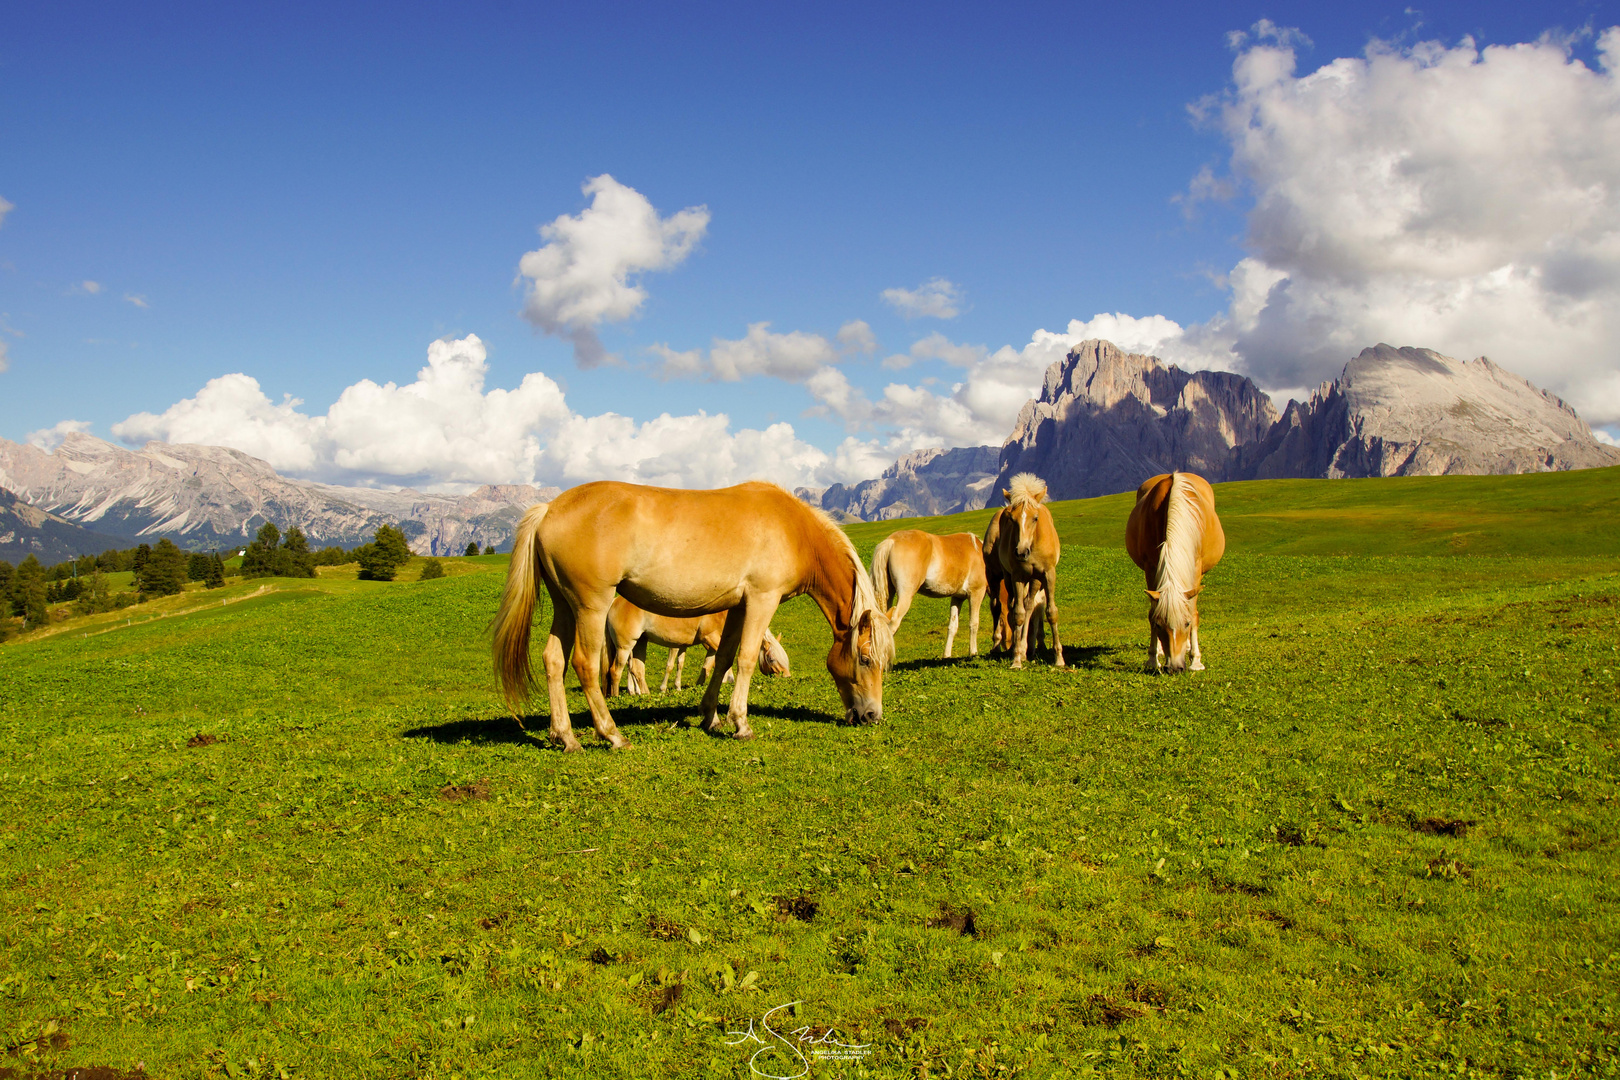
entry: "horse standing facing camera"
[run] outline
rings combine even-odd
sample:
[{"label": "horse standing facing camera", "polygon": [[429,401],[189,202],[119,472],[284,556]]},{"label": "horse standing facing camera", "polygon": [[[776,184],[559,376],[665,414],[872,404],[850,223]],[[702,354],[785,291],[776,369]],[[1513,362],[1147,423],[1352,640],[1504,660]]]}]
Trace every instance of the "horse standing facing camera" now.
[{"label": "horse standing facing camera", "polygon": [[1225,550],[1225,536],[1215,511],[1213,490],[1207,480],[1193,473],[1177,472],[1151,477],[1137,489],[1136,503],[1127,522],[1126,545],[1131,558],[1145,572],[1151,639],[1145,671],[1158,674],[1161,656],[1169,673],[1204,670],[1199,644],[1197,599],[1203,574],[1218,564]]}]

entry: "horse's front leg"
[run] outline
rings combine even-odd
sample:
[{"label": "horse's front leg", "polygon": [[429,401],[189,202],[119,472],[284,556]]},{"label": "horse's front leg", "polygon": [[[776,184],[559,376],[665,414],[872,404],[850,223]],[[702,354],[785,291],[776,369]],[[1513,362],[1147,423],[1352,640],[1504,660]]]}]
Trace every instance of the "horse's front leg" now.
[{"label": "horse's front leg", "polygon": [[677,691],[681,690],[680,673],[677,667],[677,658],[684,662],[684,649],[678,649],[674,647],[668,647],[665,670],[659,693],[663,694],[667,691],[671,674],[675,672],[677,681],[676,686]]},{"label": "horse's front leg", "polygon": [[566,752],[579,752],[582,748],[572,731],[568,710],[565,685],[566,656],[574,650],[576,621],[569,604],[554,592],[550,596],[554,616],[543,653],[550,708],[550,738]]},{"label": "horse's front leg", "polygon": [[950,598],[950,609],[944,653],[944,658],[950,658],[952,654],[954,641],[958,631],[959,625],[960,609],[963,602],[961,598]]},{"label": "horse's front leg", "polygon": [[734,724],[734,737],[738,739],[750,739],[756,736],[747,721],[748,696],[752,675],[756,669],[766,633],[778,603],[774,598],[752,597],[746,599],[741,631],[735,644],[734,664],[735,682],[731,695],[728,717]]},{"label": "horse's front leg", "polygon": [[1066,666],[1058,628],[1058,612],[1055,600],[1056,572],[1054,567],[1044,573],[1044,582],[1046,617],[1052,633],[1055,666],[1061,668]]},{"label": "horse's front leg", "polygon": [[1028,624],[1030,612],[1028,593],[1029,586],[1025,583],[1013,582],[1010,589],[1011,606],[1013,610],[1013,661],[1011,666],[1014,670],[1021,669],[1027,654],[1028,634]]},{"label": "horse's front leg", "polygon": [[591,711],[593,725],[598,734],[615,749],[627,747],[630,743],[618,730],[607,707],[605,697],[602,692],[599,667],[604,648],[606,613],[613,594],[609,591],[605,602],[596,608],[587,607],[583,597],[581,608],[576,617],[573,663]]},{"label": "horse's front leg", "polygon": [[1163,652],[1158,631],[1150,616],[1149,620],[1150,632],[1150,641],[1148,657],[1143,671],[1148,674],[1159,674],[1159,659]]},{"label": "horse's front leg", "polygon": [[[727,612],[726,618],[719,642],[711,646],[709,642],[703,642],[709,653],[705,660],[704,670],[707,676],[707,686],[702,700],[703,718],[701,726],[707,732],[714,732],[718,727],[718,700],[724,676],[736,659],[746,613],[743,605],[738,605]],[[733,701],[738,693],[733,690]]]},{"label": "horse's front leg", "polygon": [[1195,606],[1194,610],[1191,629],[1191,640],[1192,660],[1188,671],[1201,671],[1206,669],[1202,662],[1198,636],[1198,614]]}]

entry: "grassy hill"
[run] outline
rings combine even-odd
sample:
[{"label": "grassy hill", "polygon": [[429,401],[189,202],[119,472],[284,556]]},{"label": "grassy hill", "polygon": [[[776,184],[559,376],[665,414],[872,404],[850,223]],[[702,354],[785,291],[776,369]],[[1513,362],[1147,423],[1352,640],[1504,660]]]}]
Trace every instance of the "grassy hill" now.
[{"label": "grassy hill", "polygon": [[[760,1018],[777,1005],[773,1029],[861,1045],[851,1061],[819,1060],[812,1075],[1216,1075],[1559,1076],[1620,1069],[1620,809],[1614,746],[1620,719],[1620,557],[1612,535],[1614,470],[1525,477],[1232,484],[1216,489],[1230,551],[1203,594],[1205,673],[1149,678],[1140,575],[1121,550],[1126,498],[1056,505],[1065,544],[1058,594],[1071,667],[940,660],[945,604],[919,600],[901,631],[881,724],[847,728],[822,660],[830,635],[812,603],[792,600],[779,615],[795,675],[754,681],[754,743],[711,738],[694,727],[699,690],[613,703],[633,750],[609,755],[586,729],[580,694],[569,698],[589,753],[565,757],[505,714],[492,689],[486,629],[500,594],[505,556],[446,560],[443,581],[263,580],[173,598],[0,645],[0,1049],[0,1068],[145,1067],[151,1076],[736,1076],[757,1065],[787,1076],[818,1046],[766,1034]],[[985,513],[851,527],[864,552],[895,527],[982,531]]]}]

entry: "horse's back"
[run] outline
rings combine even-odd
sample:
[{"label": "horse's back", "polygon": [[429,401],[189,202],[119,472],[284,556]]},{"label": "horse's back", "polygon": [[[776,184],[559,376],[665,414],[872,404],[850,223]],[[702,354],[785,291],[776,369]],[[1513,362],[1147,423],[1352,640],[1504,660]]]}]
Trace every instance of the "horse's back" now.
[{"label": "horse's back", "polygon": [[1151,477],[1140,485],[1136,492],[1136,500],[1128,519],[1126,533],[1126,544],[1128,553],[1135,563],[1146,572],[1150,573],[1157,567],[1159,547],[1165,539],[1167,523],[1167,506],[1173,474],[1165,473]]}]

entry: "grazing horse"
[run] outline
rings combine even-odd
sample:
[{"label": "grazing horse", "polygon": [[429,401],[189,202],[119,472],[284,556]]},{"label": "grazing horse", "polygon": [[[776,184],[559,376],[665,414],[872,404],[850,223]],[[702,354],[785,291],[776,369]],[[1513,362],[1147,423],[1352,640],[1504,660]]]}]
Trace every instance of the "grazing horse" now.
[{"label": "grazing horse", "polygon": [[[615,697],[627,666],[630,692],[643,695],[649,693],[645,664],[648,641],[665,646],[670,650],[659,694],[667,690],[671,672],[675,674],[677,692],[682,688],[685,654],[691,645],[700,644],[708,651],[702,672],[706,678],[712,674],[725,623],[725,612],[684,619],[657,615],[637,607],[621,596],[615,598],[610,608],[606,625],[609,661],[606,673],[606,694]],[[759,670],[768,675],[790,676],[789,659],[778,638],[767,628],[759,656]],[[728,670],[724,680],[729,681],[735,676]]]},{"label": "grazing horse", "polygon": [[[1203,574],[1218,564],[1225,550],[1225,536],[1215,511],[1213,490],[1205,479],[1193,473],[1179,472],[1154,476],[1140,486],[1127,524],[1126,541],[1129,555],[1146,574],[1151,639],[1146,671],[1157,674],[1161,655],[1170,672],[1204,670],[1199,647],[1197,599]],[[1190,644],[1191,664],[1186,663]]]},{"label": "grazing horse", "polygon": [[736,682],[728,712],[738,739],[754,736],[747,720],[748,688],[767,627],[780,601],[808,592],[832,626],[834,640],[826,662],[844,705],[846,722],[871,722],[882,718],[882,675],[894,658],[893,634],[853,545],[831,519],[772,483],[752,482],[720,490],[688,491],[601,481],[578,486],[526,512],[517,530],[503,598],[494,622],[494,660],[507,702],[516,712],[536,686],[528,650],[536,594],[543,581],[552,603],[552,623],[543,654],[551,717],[550,736],[568,751],[581,750],[570,724],[563,681],[564,665],[571,662],[585,694],[595,731],[616,749],[628,745],[608,711],[600,679],[608,612],[616,592],[646,611],[683,618],[727,611],[716,664],[702,701],[705,731],[717,730],[721,674],[736,664]]},{"label": "grazing horse", "polygon": [[[948,598],[951,602],[944,656],[950,658],[964,600],[969,604],[969,655],[977,655],[980,609],[987,587],[983,556],[979,538],[969,532],[940,536],[916,530],[899,530],[878,544],[872,555],[872,578],[878,607],[887,609],[892,628],[897,632],[917,592],[932,598]],[[895,606],[890,607],[891,588]]]},{"label": "grazing horse", "polygon": [[[1021,668],[1027,654],[1031,617],[1042,605],[1052,634],[1055,666],[1064,666],[1055,599],[1056,569],[1062,549],[1050,511],[1046,508],[1047,490],[1045,482],[1029,472],[1015,475],[1003,495],[1008,500],[993,523],[995,550],[1001,578],[1006,581],[1013,611],[1012,630],[1013,669]],[[1036,589],[1044,590],[1044,605],[1035,603]]]}]

